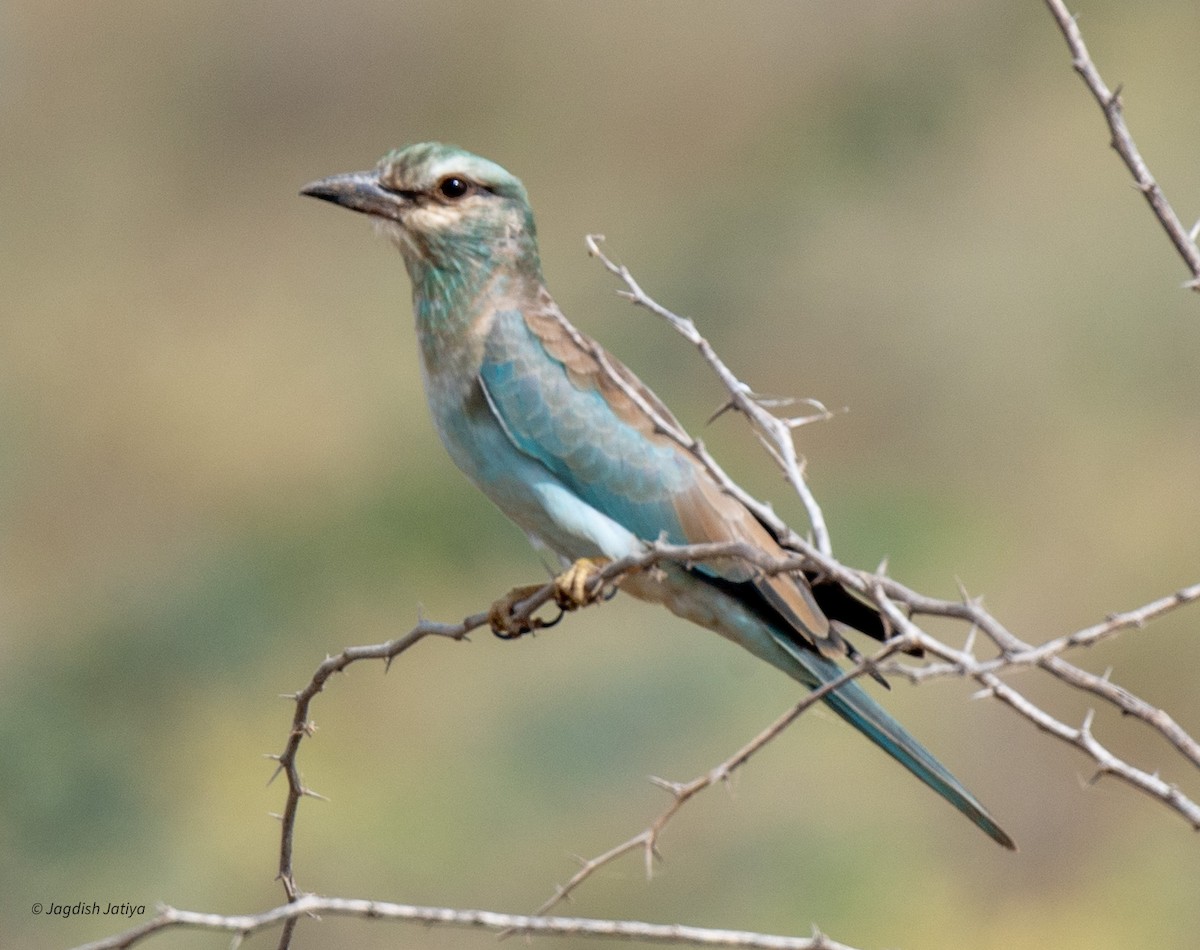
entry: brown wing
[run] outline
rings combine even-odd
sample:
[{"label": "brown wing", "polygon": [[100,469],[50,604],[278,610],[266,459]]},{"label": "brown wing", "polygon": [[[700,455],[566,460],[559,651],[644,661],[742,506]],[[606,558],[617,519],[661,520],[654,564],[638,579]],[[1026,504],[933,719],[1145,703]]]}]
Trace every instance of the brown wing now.
[{"label": "brown wing", "polygon": [[[563,365],[576,388],[598,390],[619,418],[658,443],[670,441],[662,429],[671,428],[682,434],[683,429],[668,408],[635,374],[567,321],[544,289],[539,298],[540,307],[525,314],[526,324],[551,356]],[[770,533],[739,500],[724,492],[698,459],[678,446],[694,470],[691,488],[674,497],[674,509],[688,543],[717,542],[742,542],[753,546],[775,560],[789,556]],[[819,652],[854,652],[833,629],[801,573],[769,575],[738,558],[707,560],[701,569],[729,582],[749,587],[803,644]]]}]

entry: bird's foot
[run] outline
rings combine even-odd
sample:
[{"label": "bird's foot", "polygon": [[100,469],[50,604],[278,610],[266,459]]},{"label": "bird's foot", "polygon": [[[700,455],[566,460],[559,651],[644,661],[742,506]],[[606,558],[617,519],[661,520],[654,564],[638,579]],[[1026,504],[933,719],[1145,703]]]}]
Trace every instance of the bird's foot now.
[{"label": "bird's foot", "polygon": [[514,639],[537,630],[553,626],[561,619],[562,614],[553,620],[546,621],[534,616],[517,616],[516,606],[544,589],[544,584],[515,587],[503,597],[493,602],[488,613],[488,620],[494,634],[501,639]]},{"label": "bird's foot", "polygon": [[604,566],[611,562],[609,558],[599,557],[594,559],[580,558],[554,579],[556,604],[564,611],[573,610],[593,603],[606,596],[599,576]]},{"label": "bird's foot", "polygon": [[561,620],[563,613],[609,598],[615,593],[615,587],[607,591],[599,581],[600,572],[610,559],[598,557],[594,559],[581,558],[552,580],[554,601],[560,610],[559,616],[549,621],[530,615],[533,611],[518,611],[517,606],[542,591],[546,585],[527,585],[514,588],[491,605],[488,612],[488,621],[494,634],[502,639],[514,639],[537,630],[552,627]]}]

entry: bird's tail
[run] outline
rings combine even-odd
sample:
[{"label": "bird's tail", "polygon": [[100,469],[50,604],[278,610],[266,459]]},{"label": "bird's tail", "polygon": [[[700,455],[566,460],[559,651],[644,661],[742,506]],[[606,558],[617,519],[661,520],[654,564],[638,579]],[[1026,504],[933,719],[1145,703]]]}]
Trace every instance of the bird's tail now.
[{"label": "bird's tail", "polygon": [[[840,716],[864,734],[955,807],[1000,845],[1015,851],[1016,844],[999,826],[978,800],[929,752],[859,686],[858,682],[850,681],[824,697],[824,701]],[[834,663],[807,651],[801,657],[788,643],[788,652],[813,676],[824,683],[843,673]]]}]

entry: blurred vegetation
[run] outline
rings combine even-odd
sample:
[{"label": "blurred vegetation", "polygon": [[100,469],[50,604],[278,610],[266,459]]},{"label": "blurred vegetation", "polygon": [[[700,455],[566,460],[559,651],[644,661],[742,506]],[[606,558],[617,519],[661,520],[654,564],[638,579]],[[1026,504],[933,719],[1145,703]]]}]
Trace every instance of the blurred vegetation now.
[{"label": "blurred vegetation", "polygon": [[[736,370],[763,391],[812,396],[851,412],[800,434],[841,557],[949,596],[958,577],[1024,638],[1041,641],[1195,581],[1200,557],[1200,304],[1178,288],[1186,274],[1126,177],[1046,11],[996,0],[718,3],[714,0],[186,4],[11,1],[0,10],[0,758],[0,947],[59,947],[121,929],[120,918],[35,918],[30,904],[100,900],[241,913],[277,902],[275,821],[284,794],[261,755],[282,748],[294,691],[328,652],[401,633],[418,614],[455,619],[544,570],[523,539],[450,468],[422,407],[404,275],[395,252],[357,220],[296,196],[311,178],[370,165],[390,146],[428,138],[457,141],[523,176],[537,207],[547,274],[564,310],[639,371],[697,429],[720,398],[689,348],[614,297],[612,281],[583,253],[582,235],[596,230],[657,298],[694,318]],[[648,885],[634,860],[605,872],[573,904],[575,912],[806,934],[813,923],[856,947],[1043,948],[1192,947],[1200,925],[1196,839],[1176,816],[1111,782],[1085,788],[1089,764],[957,683],[894,689],[887,702],[993,809],[1023,848],[1005,855],[830,716],[809,716],[739,776],[735,794],[698,801],[669,828],[663,871]],[[528,642],[424,643],[390,671],[356,666],[318,699],[303,775],[331,803],[304,802],[296,848],[299,884],[322,893],[527,911],[573,869],[571,853],[596,853],[637,830],[663,801],[646,774],[686,779],[717,761],[794,699],[792,684],[711,636],[632,603],[615,602]],[[1104,76],[1123,85],[1132,131],[1182,218],[1200,214],[1194,116],[1200,114],[1200,8],[1191,0],[1136,4],[1089,0],[1081,23]],[[1085,659],[1197,730],[1195,610],[1107,644]],[[299,947],[486,947],[492,937],[331,920],[300,927]],[[723,418],[704,434],[733,472],[798,520],[771,467],[736,421]],[[1197,786],[1145,732],[1103,715],[1096,725],[1117,752]],[[1020,682],[1066,717],[1081,717],[1087,705],[1027,677]],[[177,933],[153,947],[216,947],[223,937]]]}]

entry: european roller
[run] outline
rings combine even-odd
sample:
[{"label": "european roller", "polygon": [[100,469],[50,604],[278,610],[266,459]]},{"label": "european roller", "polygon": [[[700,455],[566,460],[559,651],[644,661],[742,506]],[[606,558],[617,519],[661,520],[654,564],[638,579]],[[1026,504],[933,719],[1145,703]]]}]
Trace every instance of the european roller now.
[{"label": "european roller", "polygon": [[[774,537],[743,504],[723,490],[696,457],[659,431],[652,414],[675,423],[672,414],[634,374],[567,322],[544,284],[531,205],[521,181],[491,161],[446,144],[422,143],[391,151],[370,171],[335,175],[307,185],[301,192],[365,214],[398,246],[410,278],[425,391],[438,434],[457,467],[537,544],[555,553],[568,568],[558,579],[561,604],[586,603],[597,563],[643,552],[647,543],[747,542],[776,557],[785,554]],[[838,630],[852,626],[880,639],[887,635],[877,613],[840,586],[797,573],[769,576],[740,561],[729,559],[688,565],[673,563],[625,576],[620,589],[724,636],[813,690],[841,675],[836,656],[848,649]],[[853,680],[827,695],[823,701],[1006,848],[1015,847],[975,797]],[[499,632],[520,633],[506,625],[512,598],[492,610],[493,625]]]}]

